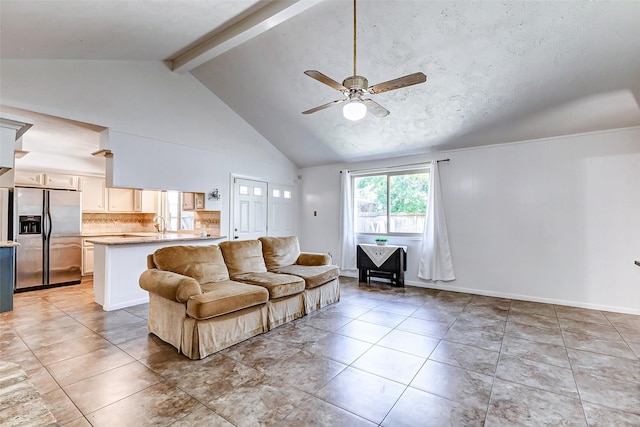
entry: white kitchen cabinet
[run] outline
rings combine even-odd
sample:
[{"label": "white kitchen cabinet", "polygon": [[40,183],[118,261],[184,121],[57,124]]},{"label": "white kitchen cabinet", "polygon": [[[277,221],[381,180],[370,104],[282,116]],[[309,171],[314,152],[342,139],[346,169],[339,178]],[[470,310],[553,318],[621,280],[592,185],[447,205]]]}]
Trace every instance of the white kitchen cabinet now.
[{"label": "white kitchen cabinet", "polygon": [[123,188],[106,188],[104,178],[96,177],[79,177],[79,187],[83,194],[83,212],[90,212],[149,213],[157,213],[158,209],[158,191],[153,191]]},{"label": "white kitchen cabinet", "polygon": [[78,177],[74,175],[62,174],[54,174],[46,173],[44,179],[45,184],[44,186],[48,188],[78,190]]},{"label": "white kitchen cabinet", "polygon": [[62,174],[54,174],[25,170],[15,170],[14,181],[17,186],[42,187],[60,189],[78,190],[78,177],[74,175]]},{"label": "white kitchen cabinet", "polygon": [[158,204],[158,191],[150,190],[134,190],[134,211],[141,213],[152,213],[157,214],[159,209]]},{"label": "white kitchen cabinet", "polygon": [[108,210],[111,212],[134,212],[135,201],[134,198],[134,190],[125,188],[108,188]]},{"label": "white kitchen cabinet", "polygon": [[106,204],[107,196],[105,184],[105,180],[103,178],[91,177],[80,177],[79,187],[82,192],[82,210],[86,212],[104,212],[108,209]]},{"label": "white kitchen cabinet", "polygon": [[40,172],[29,171],[23,170],[14,170],[14,179],[15,185],[19,186],[40,187],[44,187],[45,178],[45,174]]},{"label": "white kitchen cabinet", "polygon": [[143,191],[141,190],[134,190],[134,195],[133,193],[134,201],[134,212],[142,212],[143,208],[142,207],[143,202],[142,199]]},{"label": "white kitchen cabinet", "polygon": [[147,190],[137,190],[140,195],[137,199],[140,199],[140,210],[136,209],[137,212],[158,214],[159,210],[158,202],[159,200],[159,191]]},{"label": "white kitchen cabinet", "polygon": [[82,265],[82,275],[89,275],[93,274],[94,268],[94,247],[93,243],[90,243],[83,239]]}]

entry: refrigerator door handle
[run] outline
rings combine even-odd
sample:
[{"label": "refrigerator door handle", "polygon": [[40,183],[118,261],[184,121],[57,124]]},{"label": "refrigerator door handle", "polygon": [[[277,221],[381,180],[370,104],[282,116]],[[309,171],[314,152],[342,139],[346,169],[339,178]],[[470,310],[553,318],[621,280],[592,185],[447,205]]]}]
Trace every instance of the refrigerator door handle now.
[{"label": "refrigerator door handle", "polygon": [[45,241],[50,240],[52,229],[52,221],[50,208],[49,197],[49,192],[46,192],[46,213],[45,217],[43,234],[43,238]]}]

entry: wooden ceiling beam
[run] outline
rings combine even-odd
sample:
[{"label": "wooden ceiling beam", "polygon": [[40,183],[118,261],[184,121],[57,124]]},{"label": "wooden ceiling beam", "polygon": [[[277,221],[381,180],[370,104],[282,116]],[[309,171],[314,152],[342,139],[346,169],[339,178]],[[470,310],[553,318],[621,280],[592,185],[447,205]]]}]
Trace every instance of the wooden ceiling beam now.
[{"label": "wooden ceiling beam", "polygon": [[241,20],[230,26],[213,33],[204,39],[196,42],[174,58],[168,61],[172,71],[179,73],[187,72],[233,48],[240,45],[285,21],[292,18],[324,0],[277,0],[266,2],[265,6],[258,9]]}]

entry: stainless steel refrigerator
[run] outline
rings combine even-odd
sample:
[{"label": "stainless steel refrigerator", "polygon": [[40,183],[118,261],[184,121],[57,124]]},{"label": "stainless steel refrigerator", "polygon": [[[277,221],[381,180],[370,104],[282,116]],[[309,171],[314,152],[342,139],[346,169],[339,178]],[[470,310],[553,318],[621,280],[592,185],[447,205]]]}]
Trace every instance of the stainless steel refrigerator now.
[{"label": "stainless steel refrigerator", "polygon": [[14,230],[15,240],[20,244],[16,251],[16,290],[81,283],[81,264],[82,250],[81,227],[82,210],[81,205],[81,193],[76,191],[24,188],[16,187],[14,191]]}]

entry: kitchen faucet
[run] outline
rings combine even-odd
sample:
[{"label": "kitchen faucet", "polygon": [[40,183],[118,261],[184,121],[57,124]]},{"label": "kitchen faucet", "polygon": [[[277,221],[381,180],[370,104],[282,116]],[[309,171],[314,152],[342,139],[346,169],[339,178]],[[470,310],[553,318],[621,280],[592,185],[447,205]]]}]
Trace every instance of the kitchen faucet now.
[{"label": "kitchen faucet", "polygon": [[[159,233],[163,233],[167,231],[166,225],[166,221],[164,217],[159,215],[157,215],[153,217],[152,221],[154,221],[154,226]],[[159,219],[160,220],[162,221],[160,223]]]}]

